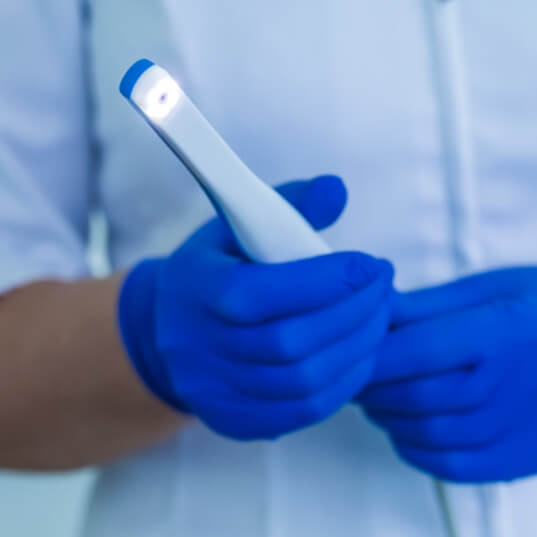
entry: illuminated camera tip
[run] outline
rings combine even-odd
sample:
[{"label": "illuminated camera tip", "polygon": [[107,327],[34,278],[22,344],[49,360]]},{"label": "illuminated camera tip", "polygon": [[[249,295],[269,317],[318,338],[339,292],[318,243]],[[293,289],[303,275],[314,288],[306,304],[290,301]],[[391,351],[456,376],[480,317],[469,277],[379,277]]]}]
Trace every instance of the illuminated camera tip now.
[{"label": "illuminated camera tip", "polygon": [[154,84],[147,94],[143,108],[146,115],[152,120],[161,120],[167,117],[177,105],[183,94],[178,84],[171,78],[163,78]]}]

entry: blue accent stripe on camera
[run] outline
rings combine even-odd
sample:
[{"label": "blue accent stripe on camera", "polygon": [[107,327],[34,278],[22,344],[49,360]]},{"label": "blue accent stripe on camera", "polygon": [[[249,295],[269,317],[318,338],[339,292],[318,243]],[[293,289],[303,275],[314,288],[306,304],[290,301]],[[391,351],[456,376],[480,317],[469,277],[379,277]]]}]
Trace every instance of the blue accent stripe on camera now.
[{"label": "blue accent stripe on camera", "polygon": [[133,89],[141,75],[154,65],[154,63],[147,59],[140,59],[131,66],[125,74],[121,81],[119,89],[121,94],[126,98],[130,99]]}]

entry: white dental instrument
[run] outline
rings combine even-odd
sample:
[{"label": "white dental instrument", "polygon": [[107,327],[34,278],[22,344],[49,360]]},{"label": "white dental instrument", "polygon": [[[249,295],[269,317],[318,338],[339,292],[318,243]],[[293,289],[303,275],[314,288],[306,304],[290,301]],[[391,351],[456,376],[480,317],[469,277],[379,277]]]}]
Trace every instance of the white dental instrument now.
[{"label": "white dental instrument", "polygon": [[299,212],[274,190],[256,176],[239,158],[209,123],[167,71],[148,60],[143,59],[135,63],[124,76],[119,89],[188,169],[206,193],[217,210],[228,222],[244,252],[252,261],[267,263],[287,262],[329,253],[330,249]]}]

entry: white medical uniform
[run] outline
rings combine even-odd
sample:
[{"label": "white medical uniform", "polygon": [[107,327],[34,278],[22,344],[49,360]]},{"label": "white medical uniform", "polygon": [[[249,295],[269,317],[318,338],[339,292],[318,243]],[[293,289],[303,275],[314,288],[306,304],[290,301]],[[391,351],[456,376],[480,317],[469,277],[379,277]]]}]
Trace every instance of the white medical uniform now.
[{"label": "white medical uniform", "polygon": [[[0,40],[3,50],[0,83],[0,285],[3,290],[43,277],[77,278],[87,274],[88,212],[94,207],[102,208],[109,222],[109,253],[113,268],[124,268],[147,256],[170,251],[213,212],[197,187],[166,148],[118,95],[117,85],[125,69],[137,58],[147,56],[173,72],[200,108],[256,173],[272,183],[330,172],[345,178],[351,198],[342,219],[324,235],[335,249],[359,249],[392,259],[397,268],[397,283],[402,289],[421,286],[492,266],[537,262],[537,3],[533,0],[333,0],[324,3],[307,0],[93,0],[84,10],[76,0],[17,0],[0,6]],[[398,460],[384,434],[365,421],[358,409],[349,406],[327,422],[270,444],[231,442],[196,424],[166,444],[104,468],[89,509],[85,537],[303,537],[352,536],[445,537],[446,527],[431,479]],[[537,480],[529,479],[496,486],[447,486],[447,502],[459,537],[536,536]]]}]

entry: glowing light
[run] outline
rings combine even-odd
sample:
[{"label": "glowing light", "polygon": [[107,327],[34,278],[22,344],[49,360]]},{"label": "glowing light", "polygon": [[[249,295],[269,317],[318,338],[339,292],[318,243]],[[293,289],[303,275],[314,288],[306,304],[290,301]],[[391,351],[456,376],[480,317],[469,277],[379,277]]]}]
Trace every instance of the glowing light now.
[{"label": "glowing light", "polygon": [[170,77],[159,79],[148,92],[142,107],[146,115],[152,120],[157,121],[165,119],[173,110],[177,105],[182,97],[183,93],[177,82]]}]

